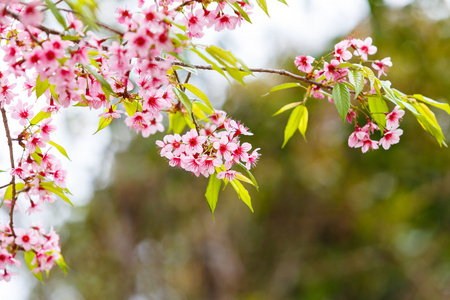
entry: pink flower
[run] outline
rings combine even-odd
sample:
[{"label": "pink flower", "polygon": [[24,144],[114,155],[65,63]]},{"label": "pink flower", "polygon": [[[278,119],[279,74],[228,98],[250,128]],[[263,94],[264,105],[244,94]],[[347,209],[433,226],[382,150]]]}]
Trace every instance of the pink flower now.
[{"label": "pink flower", "polygon": [[229,181],[233,181],[235,178],[237,174],[241,174],[241,173],[231,170],[226,170],[228,171],[223,171],[217,174],[217,178],[220,179],[224,179],[224,178],[228,180]]},{"label": "pink flower", "polygon": [[367,37],[364,41],[360,40],[356,40],[356,46],[359,48],[353,53],[358,56],[361,56],[361,59],[365,61],[368,59],[368,55],[372,55],[376,53],[377,51],[377,47],[372,45],[372,39],[371,37]]},{"label": "pink flower", "polygon": [[378,143],[379,142],[371,140],[368,138],[362,141],[361,149],[363,153],[365,153],[369,150],[375,150],[379,148]]},{"label": "pink flower", "polygon": [[398,106],[396,106],[392,112],[386,115],[386,127],[388,130],[392,130],[397,128],[399,126],[399,122],[405,113],[406,112],[402,110],[398,110],[401,108]]},{"label": "pink flower", "polygon": [[18,273],[12,272],[10,272],[6,269],[4,269],[3,272],[3,274],[0,274],[0,281],[2,280],[6,280],[4,281],[9,282],[11,280],[11,276],[14,275],[18,275]]},{"label": "pink flower", "polygon": [[403,130],[401,129],[392,129],[394,130],[387,131],[385,132],[383,137],[381,138],[379,142],[385,150],[389,149],[391,145],[396,144],[398,143],[400,139],[399,137],[403,134]]},{"label": "pink flower", "polygon": [[351,123],[352,121],[352,119],[356,119],[356,112],[355,112],[351,109],[349,109],[347,116],[347,118],[346,116],[348,122]]},{"label": "pink flower", "polygon": [[249,169],[255,166],[259,159],[260,155],[258,152],[260,149],[261,148],[257,148],[249,155],[248,156],[248,161],[246,163],[246,168]]},{"label": "pink flower", "polygon": [[21,11],[20,18],[21,23],[25,25],[29,25],[36,26],[40,24],[44,19],[44,15],[38,7],[42,5],[41,1],[37,0],[27,4],[25,8]]},{"label": "pink flower", "polygon": [[222,158],[223,156],[226,161],[230,161],[233,160],[232,151],[236,150],[237,149],[237,145],[231,141],[228,140],[227,136],[223,135],[220,140],[217,141],[213,143],[213,147],[217,150],[217,154],[218,158]]},{"label": "pink flower", "polygon": [[16,234],[15,244],[20,245],[24,248],[25,251],[30,251],[38,242],[38,238],[34,235],[34,230],[30,229],[26,233],[23,228],[19,228],[15,230]]},{"label": "pink flower", "polygon": [[29,120],[33,117],[34,113],[31,109],[33,108],[33,105],[28,105],[28,103],[23,103],[19,98],[17,105],[11,108],[12,113],[11,116],[14,120],[15,119],[19,120],[19,124],[23,126],[27,125]]},{"label": "pink flower", "polygon": [[124,40],[127,41],[130,47],[130,51],[133,53],[137,53],[137,55],[143,58],[148,57],[151,44],[151,41],[149,37],[145,28],[140,28],[135,32],[126,32],[124,36]]},{"label": "pink flower", "polygon": [[343,40],[335,45],[335,49],[333,53],[335,58],[341,62],[348,60],[349,60],[353,57],[352,56],[351,52],[346,49],[349,47],[349,41],[347,40]]},{"label": "pink flower", "polygon": [[387,70],[388,72],[388,67],[392,67],[393,63],[392,65],[391,59],[392,58],[388,57],[381,60],[382,61],[377,60],[374,62],[372,64],[373,69],[378,70],[378,77],[380,78],[381,75],[386,75]]},{"label": "pink flower", "polygon": [[202,136],[199,136],[196,130],[192,129],[184,135],[182,137],[183,142],[186,144],[186,149],[185,147],[186,154],[190,155],[192,154],[201,153],[203,150],[203,144],[206,140],[206,137]]},{"label": "pink flower", "polygon": [[218,16],[216,20],[215,19],[215,24],[214,28],[216,31],[220,31],[224,29],[225,27],[231,30],[235,29],[239,19],[237,17],[226,15],[228,14],[223,14],[222,16]]},{"label": "pink flower", "polygon": [[68,13],[67,16],[68,25],[68,29],[74,29],[80,36],[84,36],[84,34],[82,31],[83,27],[83,23],[74,16],[74,14],[70,13]]},{"label": "pink flower", "polygon": [[307,73],[311,72],[313,69],[312,63],[315,61],[314,57],[308,56],[297,56],[294,63],[298,68],[301,71]]},{"label": "pink flower", "polygon": [[187,34],[189,37],[200,38],[204,35],[203,31],[203,27],[206,25],[206,21],[204,17],[204,11],[201,9],[199,9],[195,11],[195,16],[193,12],[188,13],[186,22],[188,31]]},{"label": "pink flower", "polygon": [[342,77],[343,77],[341,70],[339,68],[340,63],[338,60],[334,59],[329,63],[325,62],[324,63],[324,69],[325,73],[324,74],[327,80],[332,80],[336,81]]}]

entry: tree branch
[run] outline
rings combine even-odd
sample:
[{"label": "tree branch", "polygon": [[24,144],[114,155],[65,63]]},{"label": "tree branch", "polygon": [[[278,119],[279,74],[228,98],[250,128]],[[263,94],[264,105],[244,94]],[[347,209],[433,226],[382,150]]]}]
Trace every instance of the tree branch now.
[{"label": "tree branch", "polygon": [[[290,72],[282,69],[260,68],[249,68],[250,71],[256,73],[269,73],[276,74],[289,77],[299,81],[301,81],[311,85],[315,85],[328,90],[334,89],[330,86],[325,84],[319,83],[313,80],[311,80],[303,76],[297,75]],[[213,70],[213,67],[210,65],[189,65],[179,61],[172,62],[173,66],[174,65],[186,67],[192,67],[199,70]],[[239,67],[239,70],[243,72],[248,72],[244,69]],[[162,57],[156,60],[164,60]],[[221,70],[226,70],[223,66]]]},{"label": "tree branch", "polygon": [[[2,107],[0,109],[2,114],[3,122],[6,134],[9,149],[10,157],[10,162],[12,170],[16,169],[15,168],[12,140],[8,124],[8,120],[7,118],[5,109]],[[16,201],[15,179],[15,175],[13,175],[12,178],[11,182],[12,188],[12,197],[10,210],[9,214],[10,218],[10,228],[12,232],[13,237],[15,238],[16,236],[13,226],[13,214]]]},{"label": "tree branch", "polygon": [[[53,29],[47,27],[42,25],[37,25],[39,26],[33,26],[35,27],[47,33],[47,34],[51,34],[63,36],[63,33]],[[19,15],[9,10],[5,7],[4,10],[5,13],[13,18],[18,21],[21,22],[20,17]]]}]

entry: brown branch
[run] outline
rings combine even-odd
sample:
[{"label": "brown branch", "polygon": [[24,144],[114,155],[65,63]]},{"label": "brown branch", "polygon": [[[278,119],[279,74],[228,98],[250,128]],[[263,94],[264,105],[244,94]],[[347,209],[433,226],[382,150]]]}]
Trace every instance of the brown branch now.
[{"label": "brown branch", "polygon": [[[2,116],[8,144],[10,156],[10,162],[12,170],[16,169],[15,168],[12,140],[8,124],[8,120],[7,118],[5,109],[2,107],[0,108]],[[9,214],[10,218],[10,228],[13,236],[15,239],[16,235],[14,231],[13,220],[13,213],[15,206],[16,200],[15,179],[15,175],[13,175],[12,178],[11,182],[12,188],[12,197],[10,210]]]},{"label": "brown branch", "polygon": [[[269,73],[276,74],[289,77],[299,81],[301,81],[311,85],[315,85],[328,90],[332,90],[334,88],[328,85],[317,82],[309,79],[303,76],[297,75],[290,72],[282,69],[260,68],[249,68],[247,69],[239,68],[240,71],[245,72],[250,71],[256,73]],[[189,65],[179,61],[172,62],[173,66],[174,65],[186,67],[192,67],[199,70],[214,70],[211,65]],[[162,58],[156,58],[156,60],[165,60]],[[223,67],[221,67],[222,70],[227,70]]]},{"label": "brown branch", "polygon": [[0,189],[2,189],[12,184],[11,182],[2,186],[0,186]]},{"label": "brown branch", "polygon": [[[47,27],[42,25],[37,25],[39,26],[33,26],[35,27],[47,33],[47,34],[51,34],[63,36],[63,33],[62,33],[58,31]],[[20,22],[20,16],[17,14],[5,8],[4,11],[5,13],[15,19]]]},{"label": "brown branch", "polygon": [[[115,29],[104,23],[98,21],[94,21],[97,25],[114,33],[118,35],[123,36],[124,34],[122,31]],[[80,15],[80,13],[76,11],[73,10],[60,8],[59,10],[75,14]]]}]

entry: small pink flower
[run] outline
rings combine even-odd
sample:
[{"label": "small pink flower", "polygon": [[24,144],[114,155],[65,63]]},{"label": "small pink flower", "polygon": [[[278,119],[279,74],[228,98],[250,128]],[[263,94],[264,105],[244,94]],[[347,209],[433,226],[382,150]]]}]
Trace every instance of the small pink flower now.
[{"label": "small pink flower", "polygon": [[341,62],[349,60],[353,57],[352,56],[351,52],[346,49],[349,47],[349,43],[348,40],[343,40],[335,45],[335,49],[333,53],[334,57]]},{"label": "small pink flower", "polygon": [[241,173],[231,170],[226,170],[228,171],[223,171],[217,174],[217,178],[220,179],[224,179],[224,178],[228,180],[229,181],[233,181],[238,173],[239,174]]},{"label": "small pink flower", "polygon": [[372,55],[376,53],[377,51],[377,47],[372,45],[372,39],[371,37],[367,37],[364,41],[360,40],[356,40],[356,46],[359,48],[353,53],[358,56],[361,56],[361,59],[365,61],[368,59],[368,55]]},{"label": "small pink flower", "polygon": [[308,56],[297,56],[295,60],[295,64],[298,68],[301,71],[307,73],[311,72],[313,69],[312,63],[315,61],[314,57]]},{"label": "small pink flower", "polygon": [[391,130],[384,133],[384,135],[380,140],[379,142],[385,150],[389,149],[391,145],[399,143],[400,137],[403,133],[403,130],[401,129],[394,129],[396,130]]},{"label": "small pink flower", "polygon": [[392,112],[386,115],[386,127],[388,130],[392,130],[397,128],[399,126],[399,122],[405,113],[405,111],[403,110],[398,110],[401,108],[398,106],[396,106]]},{"label": "small pink flower", "polygon": [[391,59],[392,58],[388,57],[381,60],[382,61],[377,60],[374,62],[372,64],[373,69],[378,70],[378,77],[380,78],[381,75],[386,75],[387,70],[388,72],[389,67],[392,67],[393,63],[392,65]]},{"label": "small pink flower", "polygon": [[38,242],[38,238],[34,235],[34,230],[30,229],[29,229],[26,233],[24,229],[20,228],[19,228],[15,230],[16,234],[15,244],[20,245],[24,248],[25,251],[30,251]]}]

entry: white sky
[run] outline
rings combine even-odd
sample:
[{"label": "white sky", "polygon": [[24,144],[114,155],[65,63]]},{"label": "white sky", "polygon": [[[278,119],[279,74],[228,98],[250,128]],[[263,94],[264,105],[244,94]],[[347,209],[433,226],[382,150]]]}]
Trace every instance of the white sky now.
[{"label": "white sky", "polygon": [[[226,31],[218,34],[212,30],[200,42],[204,44],[216,44],[231,51],[251,67],[276,67],[273,63],[276,54],[287,49],[293,49],[300,54],[315,55],[327,47],[331,47],[330,41],[337,36],[345,36],[362,20],[367,17],[369,10],[366,0],[287,0],[289,8],[275,0],[268,0],[270,19],[259,8],[255,8],[255,12],[251,17],[253,24],[248,24],[232,32]],[[64,166],[68,171],[68,187],[74,195],[70,198],[78,208],[87,202],[94,188],[93,181],[105,167],[104,162],[105,155],[111,157],[113,150],[107,148],[111,137],[107,129],[93,136],[98,124],[97,112],[81,112],[82,109],[75,108],[58,118],[58,129],[64,129],[51,139],[67,149],[71,162],[61,157]],[[0,282],[0,299],[5,300],[27,300],[30,292],[29,285],[39,283],[27,271],[24,265],[19,271],[21,275],[13,277],[10,283]],[[76,208],[71,208],[61,200],[51,208],[45,207],[48,213],[37,214],[36,219],[43,220],[45,225],[60,226]],[[219,81],[212,83],[208,81],[204,88],[210,99],[218,98],[217,103],[222,103],[228,83],[222,78],[218,77]],[[0,127],[0,169],[4,170],[9,167],[4,129]],[[100,10],[103,16],[112,16],[116,7],[107,0]],[[65,291],[64,300],[82,299],[68,287]],[[55,291],[55,296],[49,299],[61,300],[59,291]],[[0,220],[5,223],[6,213],[0,214]],[[109,177],[106,171],[102,176]],[[17,223],[22,222],[17,216]],[[395,0],[404,2],[409,0]]]}]

